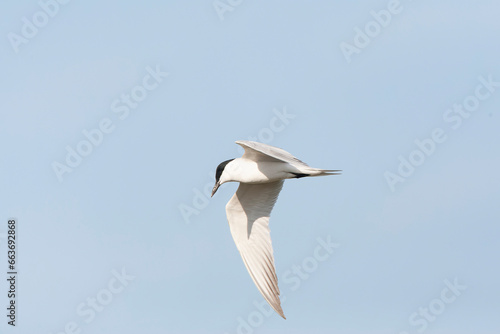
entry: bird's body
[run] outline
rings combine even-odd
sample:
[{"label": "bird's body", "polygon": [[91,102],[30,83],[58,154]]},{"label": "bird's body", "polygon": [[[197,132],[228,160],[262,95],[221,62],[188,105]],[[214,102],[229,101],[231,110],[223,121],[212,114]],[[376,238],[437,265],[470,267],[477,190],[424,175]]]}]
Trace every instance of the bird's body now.
[{"label": "bird's body", "polygon": [[339,170],[325,170],[310,167],[284,150],[265,144],[249,141],[237,141],[245,150],[244,155],[240,158],[225,161],[218,166],[216,172],[216,183],[212,192],[212,197],[220,185],[226,182],[240,182],[238,189],[226,206],[226,212],[232,236],[241,255],[244,263],[249,273],[257,287],[266,300],[278,314],[285,318],[280,304],[278,283],[274,265],[274,260],[269,227],[269,217],[283,185],[285,179],[298,178],[310,176],[335,175],[339,174]]},{"label": "bird's body", "polygon": [[225,171],[229,180],[235,182],[240,182],[253,184],[256,183],[266,183],[296,177],[293,172],[299,173],[299,170],[287,163],[282,162],[262,161],[256,161],[245,158],[236,158],[227,165]]}]

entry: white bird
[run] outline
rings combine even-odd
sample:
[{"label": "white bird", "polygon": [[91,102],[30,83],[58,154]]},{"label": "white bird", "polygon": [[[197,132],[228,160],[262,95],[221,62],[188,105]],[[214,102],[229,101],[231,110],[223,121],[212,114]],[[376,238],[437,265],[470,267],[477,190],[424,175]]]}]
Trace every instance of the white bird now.
[{"label": "white bird", "polygon": [[222,183],[231,182],[240,182],[238,189],[226,206],[226,212],[232,236],[248,271],[258,289],[270,306],[281,316],[286,319],[280,304],[278,282],[275,270],[273,252],[270,234],[269,223],[270,214],[281,190],[285,179],[300,178],[310,176],[339,175],[341,170],[328,170],[313,168],[282,149],[258,142],[241,140],[235,142],[244,148],[245,152],[242,157],[225,161],[218,165],[216,172],[216,182],[212,192],[212,197]]}]

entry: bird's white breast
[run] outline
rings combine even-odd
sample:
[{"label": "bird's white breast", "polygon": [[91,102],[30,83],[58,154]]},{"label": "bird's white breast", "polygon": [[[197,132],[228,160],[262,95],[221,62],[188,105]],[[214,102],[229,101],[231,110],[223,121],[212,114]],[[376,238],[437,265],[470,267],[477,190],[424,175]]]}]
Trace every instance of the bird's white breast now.
[{"label": "bird's white breast", "polygon": [[241,158],[237,158],[230,163],[226,168],[229,167],[228,174],[231,181],[247,183],[263,183],[286,179],[291,177],[290,171],[291,167],[288,163],[260,161],[258,162],[252,160]]}]

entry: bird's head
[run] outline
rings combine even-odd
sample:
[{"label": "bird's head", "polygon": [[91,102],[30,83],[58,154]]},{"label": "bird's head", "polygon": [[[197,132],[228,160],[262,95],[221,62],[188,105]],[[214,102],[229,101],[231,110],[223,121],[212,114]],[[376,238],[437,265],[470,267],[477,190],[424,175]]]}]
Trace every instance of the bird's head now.
[{"label": "bird's head", "polygon": [[219,164],[217,167],[215,176],[216,182],[212,190],[211,198],[215,194],[220,185],[228,181],[230,181],[224,173],[225,167],[228,166],[226,165],[235,159],[229,159]]}]

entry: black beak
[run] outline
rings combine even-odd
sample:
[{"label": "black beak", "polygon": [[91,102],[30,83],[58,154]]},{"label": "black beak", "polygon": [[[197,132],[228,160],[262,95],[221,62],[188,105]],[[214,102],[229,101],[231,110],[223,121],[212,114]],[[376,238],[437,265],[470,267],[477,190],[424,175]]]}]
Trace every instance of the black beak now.
[{"label": "black beak", "polygon": [[214,187],[213,186],[211,197],[213,197],[213,196],[216,192],[220,185],[219,181],[218,183],[217,181]]}]

